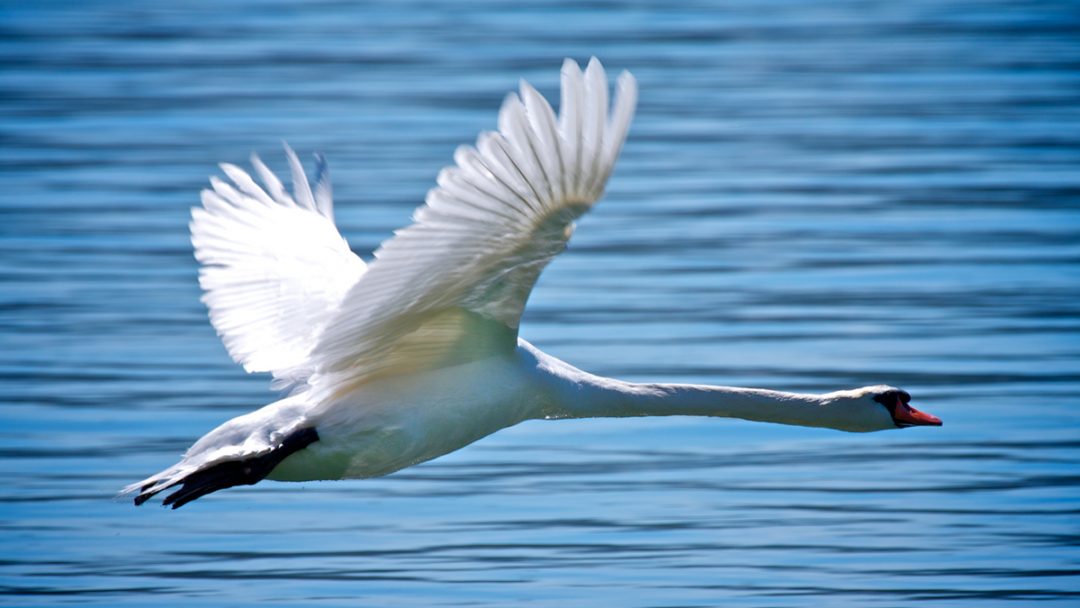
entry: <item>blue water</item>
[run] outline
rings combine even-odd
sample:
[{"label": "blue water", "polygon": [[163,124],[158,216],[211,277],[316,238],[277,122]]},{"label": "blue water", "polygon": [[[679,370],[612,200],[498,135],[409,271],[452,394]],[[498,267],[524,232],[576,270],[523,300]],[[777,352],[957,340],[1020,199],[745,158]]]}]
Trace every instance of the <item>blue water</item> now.
[{"label": "blue water", "polygon": [[[1076,606],[1080,602],[1080,13],[1071,2],[533,2],[183,2],[4,2],[0,19],[0,605],[448,606]],[[293,484],[269,483],[221,492],[175,512],[112,499],[118,488],[167,466],[203,431],[270,400],[266,377],[246,376],[231,362],[205,318],[187,233],[188,210],[218,161],[241,163],[255,150],[281,170],[280,141],[327,155],[334,173],[338,225],[363,256],[407,219],[457,145],[492,127],[502,96],[523,77],[555,96],[561,59],[593,56],[640,79],[640,111],[605,201],[581,222],[570,248],[542,276],[523,322],[524,337],[587,370],[629,379],[709,382],[818,392],[882,382],[907,388],[945,427],[867,435],[693,418],[530,422],[451,455],[379,480]]]}]

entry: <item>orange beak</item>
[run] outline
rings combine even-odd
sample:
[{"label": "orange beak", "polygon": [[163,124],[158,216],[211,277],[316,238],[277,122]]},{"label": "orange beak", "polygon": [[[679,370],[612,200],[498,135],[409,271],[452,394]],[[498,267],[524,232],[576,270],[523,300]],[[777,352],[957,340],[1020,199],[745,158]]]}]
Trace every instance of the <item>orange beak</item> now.
[{"label": "orange beak", "polygon": [[911,426],[943,426],[941,419],[931,414],[920,411],[899,400],[895,408],[893,417],[898,426],[906,427]]}]

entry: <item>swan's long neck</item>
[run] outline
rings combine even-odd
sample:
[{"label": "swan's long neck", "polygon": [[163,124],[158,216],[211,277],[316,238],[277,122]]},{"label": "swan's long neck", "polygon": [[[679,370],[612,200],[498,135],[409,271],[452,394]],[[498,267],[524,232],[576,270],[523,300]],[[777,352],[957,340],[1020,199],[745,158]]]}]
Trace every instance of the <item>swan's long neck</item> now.
[{"label": "swan's long neck", "polygon": [[736,418],[746,420],[805,426],[834,426],[832,418],[819,395],[791,393],[759,389],[689,384],[631,383],[593,376],[579,379],[561,391],[555,406],[555,416],[576,418],[685,415]]},{"label": "swan's long neck", "polygon": [[831,407],[830,395],[801,394],[760,389],[688,384],[631,383],[590,374],[536,350],[541,357],[541,370],[548,376],[551,396],[541,416],[547,418],[575,418],[685,415],[734,418],[791,425],[825,427],[850,430],[842,414]]}]

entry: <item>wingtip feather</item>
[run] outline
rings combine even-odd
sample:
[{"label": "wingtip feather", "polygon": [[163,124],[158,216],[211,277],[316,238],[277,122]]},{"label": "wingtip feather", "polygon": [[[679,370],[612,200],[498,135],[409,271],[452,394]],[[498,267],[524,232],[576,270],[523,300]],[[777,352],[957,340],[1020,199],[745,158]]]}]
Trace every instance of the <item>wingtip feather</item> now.
[{"label": "wingtip feather", "polygon": [[315,151],[314,156],[316,161],[315,182],[313,193],[314,202],[317,209],[323,216],[333,221],[332,183],[330,177],[330,172],[328,164],[323,154]]},{"label": "wingtip feather", "polygon": [[265,189],[272,199],[280,203],[286,203],[291,200],[279,178],[269,169],[257,154],[253,153],[250,156],[250,162],[255,169],[263,183]]},{"label": "wingtip feather", "polygon": [[316,206],[310,185],[301,163],[296,153],[293,149],[287,142],[282,142],[291,172],[293,184],[293,196],[297,203],[301,206],[308,209],[315,210]]}]

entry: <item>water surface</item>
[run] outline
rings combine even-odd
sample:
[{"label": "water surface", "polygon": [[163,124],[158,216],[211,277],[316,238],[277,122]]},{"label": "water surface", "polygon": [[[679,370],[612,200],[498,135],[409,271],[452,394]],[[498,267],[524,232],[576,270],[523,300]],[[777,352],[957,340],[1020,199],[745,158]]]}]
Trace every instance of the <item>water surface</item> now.
[{"label": "water surface", "polygon": [[[273,2],[91,2],[7,3],[0,11],[0,550],[0,603],[13,605],[448,606],[869,606],[1076,605],[1080,600],[1080,74],[1080,20],[1072,2],[613,2],[295,3]],[[591,371],[629,379],[719,383],[816,392],[883,382],[904,387],[945,427],[866,435],[692,418],[531,422],[498,434],[460,452],[380,480],[294,484],[267,483],[213,495],[176,512],[112,500],[116,489],[170,464],[197,437],[220,422],[271,400],[266,377],[246,376],[230,361],[205,318],[187,233],[188,211],[218,161],[242,163],[253,150],[282,170],[281,139],[305,153],[321,149],[332,163],[340,229],[363,257],[409,217],[456,146],[493,127],[500,100],[523,76],[553,97],[562,57],[589,58],[638,76],[640,111],[605,201],[583,220],[568,251],[547,270],[532,297],[521,334],[546,350]]]}]

